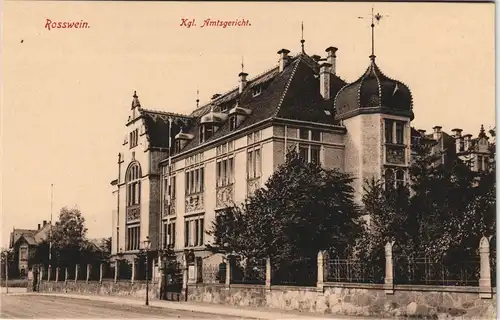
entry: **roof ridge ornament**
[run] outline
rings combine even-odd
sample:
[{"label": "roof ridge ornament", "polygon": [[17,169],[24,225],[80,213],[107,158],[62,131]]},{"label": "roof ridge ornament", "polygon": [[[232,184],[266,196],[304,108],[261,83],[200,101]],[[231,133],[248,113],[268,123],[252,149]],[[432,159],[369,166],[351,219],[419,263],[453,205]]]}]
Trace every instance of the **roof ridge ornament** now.
[{"label": "roof ridge ornament", "polygon": [[140,102],[138,98],[138,96],[135,90],[134,91],[134,92],[132,104],[132,109],[136,108],[140,108],[141,106]]}]

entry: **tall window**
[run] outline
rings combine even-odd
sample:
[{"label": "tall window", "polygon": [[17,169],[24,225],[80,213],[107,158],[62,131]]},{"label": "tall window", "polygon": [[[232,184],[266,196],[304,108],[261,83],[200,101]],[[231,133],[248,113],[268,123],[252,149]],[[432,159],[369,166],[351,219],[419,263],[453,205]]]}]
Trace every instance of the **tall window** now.
[{"label": "tall window", "polygon": [[185,218],[185,236],[184,247],[196,247],[204,245],[204,234],[205,230],[204,221],[204,216],[197,216],[193,217]]},{"label": "tall window", "polygon": [[321,148],[319,145],[315,145],[299,144],[299,156],[306,161],[309,162],[320,164],[320,152]]},{"label": "tall window", "polygon": [[136,129],[131,132],[130,133],[130,148],[133,148],[137,146],[138,144],[138,129]]},{"label": "tall window", "polygon": [[386,188],[397,188],[406,184],[405,170],[403,169],[395,169],[387,168],[385,171],[384,175],[385,185]]},{"label": "tall window", "polygon": [[222,158],[217,160],[216,165],[216,180],[217,178],[216,185],[217,187],[221,187],[229,185],[234,182],[234,159],[232,155],[231,156]]},{"label": "tall window", "polygon": [[387,189],[394,188],[394,170],[390,169],[386,169],[384,174],[385,188]]},{"label": "tall window", "polygon": [[252,179],[259,178],[261,175],[261,151],[259,147],[248,148],[247,159],[247,177],[248,179]]},{"label": "tall window", "polygon": [[203,192],[204,190],[204,170],[203,166],[198,168],[192,169],[186,172],[185,175],[185,194],[188,195]]},{"label": "tall window", "polygon": [[396,136],[396,143],[399,144],[404,144],[404,123],[400,122],[396,122],[395,124]]},{"label": "tall window", "polygon": [[141,169],[139,164],[136,162],[129,166],[126,175],[126,192],[127,206],[132,206],[140,204],[141,178]]},{"label": "tall window", "polygon": [[163,225],[163,235],[164,239],[163,240],[163,245],[165,249],[168,245],[175,247],[176,231],[176,225],[175,221],[171,222],[164,222]]},{"label": "tall window", "polygon": [[385,138],[385,142],[388,143],[393,143],[393,125],[394,121],[392,120],[386,119],[384,123]]},{"label": "tall window", "polygon": [[126,249],[127,251],[134,250],[139,250],[140,248],[140,226],[139,224],[135,224],[133,225],[128,225],[127,227],[126,240]]},{"label": "tall window", "polygon": [[401,169],[400,169],[396,171],[395,176],[395,185],[396,187],[400,187],[405,185],[405,172]]}]

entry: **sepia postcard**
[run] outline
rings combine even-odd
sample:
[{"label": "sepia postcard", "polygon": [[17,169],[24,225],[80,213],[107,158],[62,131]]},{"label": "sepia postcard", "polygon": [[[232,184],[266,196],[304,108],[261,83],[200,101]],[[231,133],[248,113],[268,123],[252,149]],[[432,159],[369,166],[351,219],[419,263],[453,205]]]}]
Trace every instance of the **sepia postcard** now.
[{"label": "sepia postcard", "polygon": [[496,319],[496,134],[495,81],[495,4],[491,2],[299,2],[28,1],[5,0],[2,5],[1,71],[1,145],[0,318],[76,318],[357,319]]}]

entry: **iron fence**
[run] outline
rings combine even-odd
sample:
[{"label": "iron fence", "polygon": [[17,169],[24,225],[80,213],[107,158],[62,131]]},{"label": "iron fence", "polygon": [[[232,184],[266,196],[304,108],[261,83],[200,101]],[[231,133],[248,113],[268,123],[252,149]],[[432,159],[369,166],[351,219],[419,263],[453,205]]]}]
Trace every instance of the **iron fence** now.
[{"label": "iron fence", "polygon": [[480,260],[476,258],[465,261],[450,261],[446,259],[432,259],[426,256],[421,257],[398,256],[394,258],[394,268],[393,275],[395,284],[412,284],[435,285],[460,286],[479,286]]},{"label": "iron fence", "polygon": [[65,271],[65,273],[67,269],[67,280],[75,280],[75,266],[68,266]]},{"label": "iron fence", "polygon": [[266,263],[265,259],[260,261],[252,261],[248,263],[243,263],[235,264],[231,271],[232,273],[232,283],[239,284],[265,284],[266,278]]},{"label": "iron fence", "polygon": [[379,263],[373,263],[369,264],[359,259],[337,259],[329,259],[326,263],[326,267],[327,271],[325,277],[327,282],[338,282],[361,283],[384,283],[385,272],[384,265]]},{"label": "iron fence", "polygon": [[118,275],[117,279],[120,280],[130,280],[132,277],[132,264],[127,260],[118,260]]},{"label": "iron fence", "polygon": [[490,254],[491,278],[492,287],[495,287],[496,289],[496,251],[492,251]]},{"label": "iron fence", "polygon": [[271,280],[273,285],[314,286],[316,286],[317,280],[317,257],[313,258],[306,258],[294,261],[287,262],[283,262],[273,265],[273,261],[271,258],[272,268],[272,272]]},{"label": "iron fence", "polygon": [[105,279],[114,279],[115,275],[115,266],[108,263],[104,263],[106,264],[103,264],[103,273],[102,278]]}]

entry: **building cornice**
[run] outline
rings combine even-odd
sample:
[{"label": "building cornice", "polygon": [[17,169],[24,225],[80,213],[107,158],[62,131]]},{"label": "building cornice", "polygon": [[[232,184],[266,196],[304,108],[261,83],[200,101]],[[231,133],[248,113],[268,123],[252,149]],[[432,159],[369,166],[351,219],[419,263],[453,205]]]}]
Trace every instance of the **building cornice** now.
[{"label": "building cornice", "polygon": [[335,119],[338,120],[345,120],[353,117],[358,115],[367,114],[377,114],[375,113],[407,117],[411,120],[415,119],[412,111],[400,110],[395,110],[383,107],[376,107],[370,108],[364,107],[362,108],[358,108],[336,116]]},{"label": "building cornice", "polygon": [[332,132],[339,133],[345,133],[347,132],[347,128],[345,126],[328,124],[314,122],[298,120],[289,119],[281,118],[274,118],[272,122],[274,124],[278,124],[289,125],[287,124],[302,126],[308,126],[312,127],[325,129]]}]

